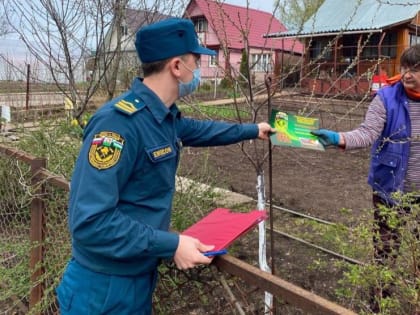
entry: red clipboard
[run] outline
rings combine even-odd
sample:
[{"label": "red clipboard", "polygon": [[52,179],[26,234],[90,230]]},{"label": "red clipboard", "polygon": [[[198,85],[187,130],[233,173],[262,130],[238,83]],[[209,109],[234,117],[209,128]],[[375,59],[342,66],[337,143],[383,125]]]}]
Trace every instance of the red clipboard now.
[{"label": "red clipboard", "polygon": [[200,240],[204,244],[209,245],[213,245],[216,247],[211,251],[215,251],[227,248],[230,244],[259,223],[267,218],[267,214],[265,210],[255,210],[245,213],[241,213],[233,212],[229,209],[223,208],[216,208],[206,216],[182,232],[182,234],[194,237]]}]

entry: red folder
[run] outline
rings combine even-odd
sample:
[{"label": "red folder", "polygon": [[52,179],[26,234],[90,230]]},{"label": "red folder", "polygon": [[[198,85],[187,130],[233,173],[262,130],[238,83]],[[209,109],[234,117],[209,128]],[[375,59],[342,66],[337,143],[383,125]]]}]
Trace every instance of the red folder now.
[{"label": "red folder", "polygon": [[206,216],[182,232],[182,234],[194,237],[198,239],[203,243],[207,245],[215,245],[214,251],[224,249],[242,235],[259,223],[267,218],[266,211],[255,210],[245,213],[237,213],[233,212],[229,209],[223,208],[216,208]]}]

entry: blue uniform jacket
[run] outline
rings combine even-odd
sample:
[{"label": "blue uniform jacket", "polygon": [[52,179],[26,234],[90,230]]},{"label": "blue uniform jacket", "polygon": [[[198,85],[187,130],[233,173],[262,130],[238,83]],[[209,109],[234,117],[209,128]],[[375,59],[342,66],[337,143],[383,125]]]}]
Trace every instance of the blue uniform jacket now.
[{"label": "blue uniform jacket", "polygon": [[386,109],[386,123],[381,135],[372,146],[371,155],[371,163],[368,178],[368,182],[376,193],[389,203],[393,203],[391,193],[399,191],[403,192],[404,182],[408,165],[408,160],[410,152],[411,122],[409,115],[408,104],[408,100],[402,84],[403,83],[399,82],[393,85],[382,88],[378,93]]},{"label": "blue uniform jacket", "polygon": [[169,231],[172,200],[175,189],[175,175],[182,146],[208,146],[232,144],[242,140],[258,138],[258,128],[257,124],[233,124],[222,122],[196,120],[182,117],[175,104],[168,109],[154,93],[137,78],[133,81],[132,89],[104,105],[93,115],[85,129],[82,147],[72,176],[69,205],[69,225],[72,237],[72,255],[78,262],[94,271],[118,275],[140,275],[154,270],[161,259],[173,257],[179,241],[178,235]]}]

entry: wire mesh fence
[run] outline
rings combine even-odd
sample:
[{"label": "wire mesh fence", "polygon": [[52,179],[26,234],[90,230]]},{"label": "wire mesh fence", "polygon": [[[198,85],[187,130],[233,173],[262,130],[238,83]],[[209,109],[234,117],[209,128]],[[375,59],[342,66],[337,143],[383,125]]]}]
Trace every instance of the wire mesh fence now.
[{"label": "wire mesh fence", "polygon": [[[55,314],[59,313],[55,290],[71,253],[71,242],[67,226],[67,208],[68,182],[60,175],[53,174],[45,169],[45,159],[39,159],[18,150],[0,146],[3,154],[0,159],[0,171],[4,180],[1,186],[0,241],[0,283],[2,287],[0,298],[0,309],[7,314]],[[160,280],[154,299],[154,309],[156,314],[236,314],[251,314],[264,312],[263,290],[249,280],[245,282],[241,279],[241,271],[234,277],[222,271],[224,267],[219,270],[214,267],[201,267],[186,271],[178,270],[172,263],[168,262],[159,267]],[[174,203],[175,217],[185,225],[201,217],[205,212],[192,214],[185,213],[185,203],[203,209],[213,208],[214,192],[199,193],[193,188],[192,192],[184,191]],[[327,306],[325,314],[336,314],[333,309],[339,306],[321,299]],[[308,308],[315,303],[313,294],[306,302]],[[299,306],[284,306],[288,309],[292,308],[299,315]],[[258,271],[248,271],[255,274],[252,280],[259,279]],[[184,219],[178,216],[183,215]]]},{"label": "wire mesh fence", "polygon": [[1,286],[2,286],[0,302],[4,311],[12,313],[16,311],[20,314],[26,313],[28,309],[30,286],[30,271],[29,271],[31,247],[30,238],[30,227],[31,181],[30,166],[13,158],[5,158],[1,157],[0,161],[3,185],[1,185],[0,213],[1,255]]}]

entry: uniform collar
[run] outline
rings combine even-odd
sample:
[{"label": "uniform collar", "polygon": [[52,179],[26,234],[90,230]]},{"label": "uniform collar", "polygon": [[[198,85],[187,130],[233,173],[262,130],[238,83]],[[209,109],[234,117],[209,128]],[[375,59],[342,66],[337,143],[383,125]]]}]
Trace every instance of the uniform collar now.
[{"label": "uniform collar", "polygon": [[170,113],[174,117],[179,117],[180,113],[175,103],[171,105],[168,109],[158,96],[150,89],[144,84],[142,79],[137,77],[133,80],[131,88],[132,92],[137,95],[149,110],[157,121],[161,124]]}]

